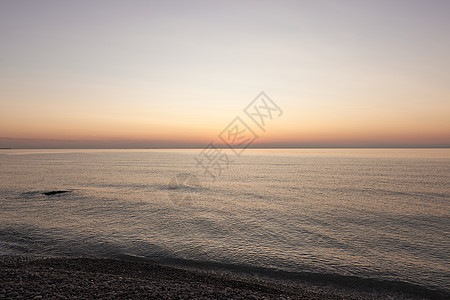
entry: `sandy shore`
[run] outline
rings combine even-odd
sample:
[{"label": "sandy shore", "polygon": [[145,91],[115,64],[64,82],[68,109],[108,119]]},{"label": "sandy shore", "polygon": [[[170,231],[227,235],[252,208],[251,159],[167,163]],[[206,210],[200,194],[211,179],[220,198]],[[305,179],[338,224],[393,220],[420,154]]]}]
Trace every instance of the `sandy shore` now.
[{"label": "sandy shore", "polygon": [[221,274],[210,272],[155,264],[147,262],[127,261],[107,259],[79,258],[46,258],[0,257],[0,299],[96,299],[100,298],[111,299],[406,299],[441,298],[439,294],[423,295],[419,297],[403,293],[364,289],[357,287],[345,287],[334,284],[317,284],[309,282],[289,282],[264,279],[235,274]]}]

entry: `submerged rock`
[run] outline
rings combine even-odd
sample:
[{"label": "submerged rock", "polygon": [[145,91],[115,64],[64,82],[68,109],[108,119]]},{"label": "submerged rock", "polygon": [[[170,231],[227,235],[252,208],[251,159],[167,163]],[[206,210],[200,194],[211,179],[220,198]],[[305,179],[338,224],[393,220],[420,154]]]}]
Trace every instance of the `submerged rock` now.
[{"label": "submerged rock", "polygon": [[65,193],[69,193],[71,191],[58,190],[56,191],[52,191],[41,193],[44,195],[48,196],[52,195]]}]

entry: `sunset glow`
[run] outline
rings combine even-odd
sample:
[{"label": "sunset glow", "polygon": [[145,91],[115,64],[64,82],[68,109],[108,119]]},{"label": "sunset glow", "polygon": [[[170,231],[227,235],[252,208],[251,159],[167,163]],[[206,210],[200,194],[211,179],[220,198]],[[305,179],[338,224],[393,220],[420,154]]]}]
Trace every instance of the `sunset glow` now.
[{"label": "sunset glow", "polygon": [[261,91],[265,91],[283,110],[283,116],[272,122],[252,147],[450,147],[450,39],[450,3],[446,1],[395,1],[360,2],[356,1],[285,1],[279,2],[241,1],[176,1],[136,2],[132,5],[102,1],[80,2],[40,1],[36,2],[2,1],[0,5],[0,37],[2,44],[0,51],[0,147],[27,148],[200,148],[214,139]]}]

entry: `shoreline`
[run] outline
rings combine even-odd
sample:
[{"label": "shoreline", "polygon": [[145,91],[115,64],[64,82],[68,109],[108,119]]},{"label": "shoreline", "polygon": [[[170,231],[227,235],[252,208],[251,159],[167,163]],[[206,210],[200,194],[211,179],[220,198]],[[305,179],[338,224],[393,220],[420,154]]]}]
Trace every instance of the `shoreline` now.
[{"label": "shoreline", "polygon": [[402,290],[387,290],[360,284],[348,285],[341,285],[335,282],[329,282],[326,277],[321,280],[316,277],[316,282],[309,280],[287,280],[273,279],[255,274],[246,274],[231,272],[217,272],[213,270],[208,271],[185,267],[164,265],[146,261],[77,257],[51,257],[43,258],[16,256],[2,256],[0,260],[0,299],[7,298],[50,299],[100,298],[119,299],[123,298],[140,299],[284,299],[403,299],[445,299],[449,295],[443,292],[423,289],[419,294]]}]

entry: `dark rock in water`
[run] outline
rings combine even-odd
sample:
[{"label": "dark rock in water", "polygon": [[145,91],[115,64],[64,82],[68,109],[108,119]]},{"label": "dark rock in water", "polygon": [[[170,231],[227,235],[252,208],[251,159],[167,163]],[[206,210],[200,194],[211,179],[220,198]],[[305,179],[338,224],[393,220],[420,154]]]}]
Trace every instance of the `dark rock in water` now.
[{"label": "dark rock in water", "polygon": [[50,196],[51,195],[66,193],[68,193],[71,191],[67,191],[60,190],[56,191],[53,191],[41,193],[44,195]]}]

